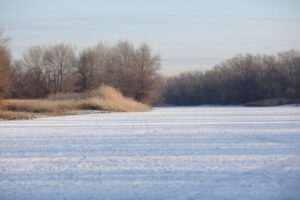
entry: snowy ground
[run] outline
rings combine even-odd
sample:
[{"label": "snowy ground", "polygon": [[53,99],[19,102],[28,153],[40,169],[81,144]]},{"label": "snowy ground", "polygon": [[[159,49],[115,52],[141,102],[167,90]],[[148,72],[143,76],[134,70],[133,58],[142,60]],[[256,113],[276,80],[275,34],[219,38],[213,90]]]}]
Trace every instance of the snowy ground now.
[{"label": "snowy ground", "polygon": [[211,199],[300,200],[300,107],[249,108],[239,107],[189,107],[185,108],[157,108],[151,113],[135,113],[91,114],[72,116],[44,118],[27,121],[0,121],[0,199],[40,200],[57,199],[73,200],[98,199],[102,200],[109,199],[150,199],[157,200],[161,199],[172,200],[182,199],[193,200]]}]

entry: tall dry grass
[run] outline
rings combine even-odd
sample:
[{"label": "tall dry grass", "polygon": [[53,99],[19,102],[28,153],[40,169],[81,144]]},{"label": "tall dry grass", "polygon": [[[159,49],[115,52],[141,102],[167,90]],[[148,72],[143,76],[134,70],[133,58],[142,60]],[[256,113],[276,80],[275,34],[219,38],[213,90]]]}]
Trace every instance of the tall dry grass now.
[{"label": "tall dry grass", "polygon": [[[132,99],[125,97],[117,90],[111,87],[107,86],[102,86],[97,89],[89,92],[81,93],[57,94],[49,96],[47,99],[33,100],[19,100],[15,99],[11,100],[3,100],[0,106],[0,119],[15,119],[18,113],[21,118],[26,118],[26,113],[31,116],[34,113],[51,115],[64,114],[70,111],[79,110],[97,110],[115,112],[143,112],[150,111],[152,107],[138,102]],[[9,117],[10,113],[12,117]]]},{"label": "tall dry grass", "polygon": [[34,113],[22,112],[8,111],[0,110],[0,119],[10,120],[23,119],[30,119],[36,117],[36,115]]},{"label": "tall dry grass", "polygon": [[100,110],[118,112],[143,112],[150,111],[151,107],[147,105],[141,103],[129,98],[125,97],[117,90],[111,87],[107,86],[102,86],[97,89],[89,92],[87,92],[83,95],[83,99],[77,101],[78,110],[79,109],[96,110]]}]

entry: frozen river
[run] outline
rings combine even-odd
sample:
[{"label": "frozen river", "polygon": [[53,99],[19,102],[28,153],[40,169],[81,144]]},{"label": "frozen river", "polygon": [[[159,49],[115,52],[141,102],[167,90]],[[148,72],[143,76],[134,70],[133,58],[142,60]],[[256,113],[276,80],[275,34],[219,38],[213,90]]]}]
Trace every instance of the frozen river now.
[{"label": "frozen river", "polygon": [[156,108],[150,113],[113,113],[91,114],[44,118],[25,121],[0,121],[0,200],[6,200],[107,200],[121,199],[132,200],[142,200],[146,199],[161,200],[203,200],[207,199],[266,200],[300,200],[300,107],[291,107],[256,108],[234,107],[180,107]]}]

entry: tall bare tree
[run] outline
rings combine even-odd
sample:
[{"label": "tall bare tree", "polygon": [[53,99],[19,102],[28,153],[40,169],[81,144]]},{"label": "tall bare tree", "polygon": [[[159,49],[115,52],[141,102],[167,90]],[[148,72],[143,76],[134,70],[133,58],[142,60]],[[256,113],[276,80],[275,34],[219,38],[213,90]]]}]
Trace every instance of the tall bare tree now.
[{"label": "tall bare tree", "polygon": [[60,44],[46,49],[44,57],[45,67],[46,65],[46,70],[51,74],[50,78],[51,82],[51,91],[52,93],[61,92],[69,92],[74,90],[74,84],[75,80],[74,78],[75,68],[76,56],[74,48],[72,46],[63,44]]},{"label": "tall bare tree", "polygon": [[82,91],[84,91],[96,88],[97,86],[97,81],[95,81],[99,78],[98,75],[96,67],[96,55],[94,50],[89,48],[84,50],[79,54],[79,58],[78,62],[76,66],[77,66],[78,79],[77,84],[79,86],[79,90]]},{"label": "tall bare tree", "polygon": [[6,97],[9,95],[11,78],[10,75],[10,64],[11,60],[10,57],[10,53],[7,45],[8,41],[8,40],[4,35],[3,31],[0,31],[0,97]]},{"label": "tall bare tree", "polygon": [[149,103],[155,99],[156,95],[156,90],[159,86],[160,78],[158,71],[160,68],[160,57],[157,55],[152,55],[151,51],[148,45],[144,43],[140,47],[136,52],[135,57],[135,66],[134,70],[137,78],[136,89],[134,98],[139,101],[141,101]]}]

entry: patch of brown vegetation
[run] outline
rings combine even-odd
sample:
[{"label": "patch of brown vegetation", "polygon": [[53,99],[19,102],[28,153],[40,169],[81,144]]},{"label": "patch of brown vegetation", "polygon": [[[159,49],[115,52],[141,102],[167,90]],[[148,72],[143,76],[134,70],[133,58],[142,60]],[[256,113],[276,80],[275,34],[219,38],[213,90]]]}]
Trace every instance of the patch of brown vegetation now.
[{"label": "patch of brown vegetation", "polygon": [[132,99],[123,96],[120,92],[113,88],[108,86],[102,86],[96,90],[84,93],[72,94],[65,94],[67,95],[59,94],[50,96],[48,99],[32,100],[20,100],[16,99],[10,100],[2,100],[0,107],[0,119],[25,119],[29,118],[43,114],[50,115],[60,115],[69,113],[76,110],[98,110],[114,112],[143,112],[150,111],[152,107],[138,102]]}]

